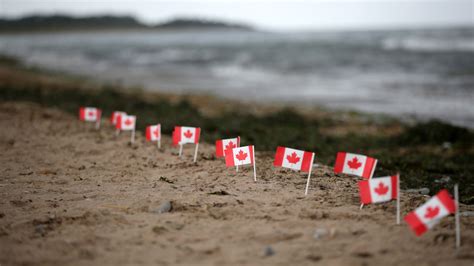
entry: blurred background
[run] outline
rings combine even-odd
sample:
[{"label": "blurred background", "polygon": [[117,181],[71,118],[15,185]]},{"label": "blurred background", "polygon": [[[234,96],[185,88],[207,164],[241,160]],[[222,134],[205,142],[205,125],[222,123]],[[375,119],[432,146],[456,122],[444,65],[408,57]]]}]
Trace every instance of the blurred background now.
[{"label": "blurred background", "polygon": [[243,0],[237,1],[197,0],[193,1],[109,0],[90,1],[80,0],[0,0],[0,53],[18,58],[30,65],[84,76],[101,81],[153,90],[181,93],[208,94],[245,101],[282,102],[298,105],[320,105],[337,110],[354,110],[372,113],[385,113],[401,118],[416,118],[422,120],[436,118],[452,124],[474,128],[474,0],[339,0],[287,1]]}]

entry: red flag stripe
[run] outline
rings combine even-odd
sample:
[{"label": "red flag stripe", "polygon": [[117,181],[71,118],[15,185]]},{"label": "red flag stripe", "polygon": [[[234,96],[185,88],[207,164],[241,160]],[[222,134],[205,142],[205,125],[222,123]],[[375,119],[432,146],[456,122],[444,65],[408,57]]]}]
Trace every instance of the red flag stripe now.
[{"label": "red flag stripe", "polygon": [[427,231],[427,228],[417,216],[414,211],[412,211],[404,217],[404,219],[409,225],[415,233],[418,237]]},{"label": "red flag stripe", "polygon": [[371,193],[370,190],[370,186],[369,181],[363,180],[365,181],[360,181],[358,182],[359,188],[360,197],[361,203],[365,204],[369,204],[372,203]]},{"label": "red flag stripe", "polygon": [[175,127],[173,138],[173,143],[175,146],[178,145],[181,140],[181,127],[177,126],[178,127]]},{"label": "red flag stripe", "polygon": [[227,167],[234,166],[235,166],[234,158],[234,154],[232,149],[226,152],[225,159],[226,165]]},{"label": "red flag stripe", "polygon": [[249,147],[249,153],[252,166],[254,163],[254,146],[252,145],[250,146]]},{"label": "red flag stripe", "polygon": [[311,168],[312,167],[311,163],[313,155],[313,153],[311,152],[306,152],[305,150],[301,167],[301,171],[308,172]]},{"label": "red flag stripe", "polygon": [[84,107],[80,107],[79,112],[79,119],[81,120],[85,120],[85,109]]},{"label": "red flag stripe", "polygon": [[195,128],[195,139],[194,143],[196,144],[199,143],[200,135],[200,128]]},{"label": "red flag stripe", "polygon": [[436,196],[437,196],[439,200],[450,213],[454,213],[456,209],[454,200],[452,198],[448,191],[446,189],[442,189]]},{"label": "red flag stripe", "polygon": [[363,172],[362,177],[367,178],[371,178],[373,168],[376,161],[376,160],[370,157],[366,157],[366,162],[364,167],[364,171]]},{"label": "red flag stripe", "polygon": [[224,155],[223,147],[223,143],[222,140],[217,140],[216,143],[216,157],[223,157]]},{"label": "red flag stripe", "polygon": [[342,173],[345,161],[346,153],[344,152],[338,152],[337,155],[334,170],[335,173]]},{"label": "red flag stripe", "polygon": [[152,127],[151,126],[147,126],[146,131],[146,139],[150,141],[151,141],[152,138],[151,137],[152,132],[150,131],[152,131]]},{"label": "red flag stripe", "polygon": [[399,175],[393,175],[395,176],[391,176],[391,180],[392,190],[391,188],[392,195],[392,199],[396,199],[398,194],[397,182],[398,176]]},{"label": "red flag stripe", "polygon": [[285,147],[278,146],[277,149],[275,156],[274,162],[274,166],[282,166],[285,152]]}]

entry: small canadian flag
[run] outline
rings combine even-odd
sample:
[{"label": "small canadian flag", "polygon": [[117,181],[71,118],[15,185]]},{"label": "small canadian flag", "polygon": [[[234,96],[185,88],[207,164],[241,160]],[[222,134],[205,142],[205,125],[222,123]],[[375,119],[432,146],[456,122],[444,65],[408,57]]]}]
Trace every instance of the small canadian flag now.
[{"label": "small canadian flag", "polygon": [[132,115],[128,115],[124,114],[126,115],[121,115],[117,117],[117,121],[116,126],[117,129],[125,131],[126,130],[130,130],[135,131],[136,118],[137,117]]},{"label": "small canadian flag", "polygon": [[111,116],[110,118],[110,122],[114,125],[118,124],[117,123],[118,117],[122,115],[126,115],[126,113],[121,111],[114,111]]},{"label": "small canadian flag", "polygon": [[230,150],[226,151],[225,158],[227,168],[228,167],[244,165],[253,165],[254,163],[254,145],[249,145],[251,146],[237,147]]},{"label": "small canadian flag", "polygon": [[309,172],[312,167],[313,157],[314,153],[285,147],[278,146],[277,149],[274,161],[274,166],[284,167],[305,172]]},{"label": "small canadian flag", "polygon": [[159,124],[155,125],[147,126],[146,131],[146,139],[149,141],[156,141],[161,140],[161,126],[162,125]]},{"label": "small canadian flag", "polygon": [[199,144],[200,132],[200,128],[196,127],[175,126],[172,137],[173,143],[174,146],[189,143]]},{"label": "small canadian flag", "polygon": [[101,110],[97,108],[93,107],[80,107],[79,112],[79,118],[81,121],[96,122],[100,121],[101,117]]},{"label": "small canadian flag", "polygon": [[361,203],[365,204],[385,202],[393,199],[397,199],[398,189],[398,175],[384,177],[374,178],[368,180],[363,180],[358,182]]},{"label": "small canadian flag", "polygon": [[240,137],[235,137],[237,138],[221,139],[216,141],[216,157],[221,158],[219,157],[224,157],[226,153],[226,151],[232,150],[233,148],[240,147]]},{"label": "small canadian flag", "polygon": [[334,173],[343,173],[350,174],[362,177],[368,179],[372,177],[378,160],[364,155],[355,154],[343,152],[338,152],[334,169]]},{"label": "small canadian flag", "polygon": [[418,237],[438,223],[441,219],[450,214],[456,212],[456,204],[447,190],[443,188],[438,194],[434,196],[425,203],[413,211],[406,215],[404,219],[415,233]]}]

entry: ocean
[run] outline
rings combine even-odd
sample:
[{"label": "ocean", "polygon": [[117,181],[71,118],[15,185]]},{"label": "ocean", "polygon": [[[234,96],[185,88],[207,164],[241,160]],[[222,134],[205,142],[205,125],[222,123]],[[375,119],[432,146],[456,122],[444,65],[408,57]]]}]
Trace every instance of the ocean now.
[{"label": "ocean", "polygon": [[156,90],[179,93],[210,94],[238,100],[277,103],[281,102],[291,105],[317,105],[337,110],[351,110],[392,115],[404,119],[439,119],[453,124],[474,128],[474,28],[452,28],[448,29],[296,32],[231,31],[222,30],[202,31],[147,31],[20,34],[0,35],[0,53],[17,57],[28,64],[68,73],[79,74],[101,81],[130,86],[138,86],[151,91]]}]

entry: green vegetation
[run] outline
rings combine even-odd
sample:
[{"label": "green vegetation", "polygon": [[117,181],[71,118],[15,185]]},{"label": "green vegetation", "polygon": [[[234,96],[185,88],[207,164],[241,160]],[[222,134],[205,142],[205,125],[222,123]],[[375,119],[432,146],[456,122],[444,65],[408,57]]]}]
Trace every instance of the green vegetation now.
[{"label": "green vegetation", "polygon": [[[379,159],[379,163],[374,175],[379,176],[393,174],[400,170],[402,178],[402,188],[415,188],[428,187],[433,195],[442,187],[451,188],[457,182],[461,184],[460,191],[462,202],[474,205],[474,133],[464,128],[454,126],[438,121],[431,121],[410,126],[395,122],[401,127],[401,131],[394,134],[383,133],[383,129],[391,125],[376,123],[370,119],[359,127],[340,135],[328,133],[329,129],[344,123],[331,116],[320,118],[308,118],[291,109],[282,109],[276,112],[264,115],[257,115],[238,111],[224,112],[216,116],[206,116],[196,107],[185,99],[175,103],[163,97],[152,97],[142,92],[134,92],[126,93],[107,85],[100,89],[88,90],[73,86],[69,88],[59,89],[33,82],[17,84],[0,80],[0,101],[29,101],[50,107],[56,107],[76,115],[80,106],[96,106],[102,108],[107,116],[114,110],[122,110],[138,116],[137,125],[138,129],[144,129],[146,125],[161,122],[163,133],[170,135],[174,125],[200,126],[203,131],[202,137],[205,142],[212,143],[219,138],[240,135],[244,144],[255,144],[258,151],[274,151],[278,145],[316,151],[317,161],[329,165],[333,165],[336,153],[342,151],[366,154]],[[378,131],[374,134],[359,133],[363,127],[376,127]]]}]

